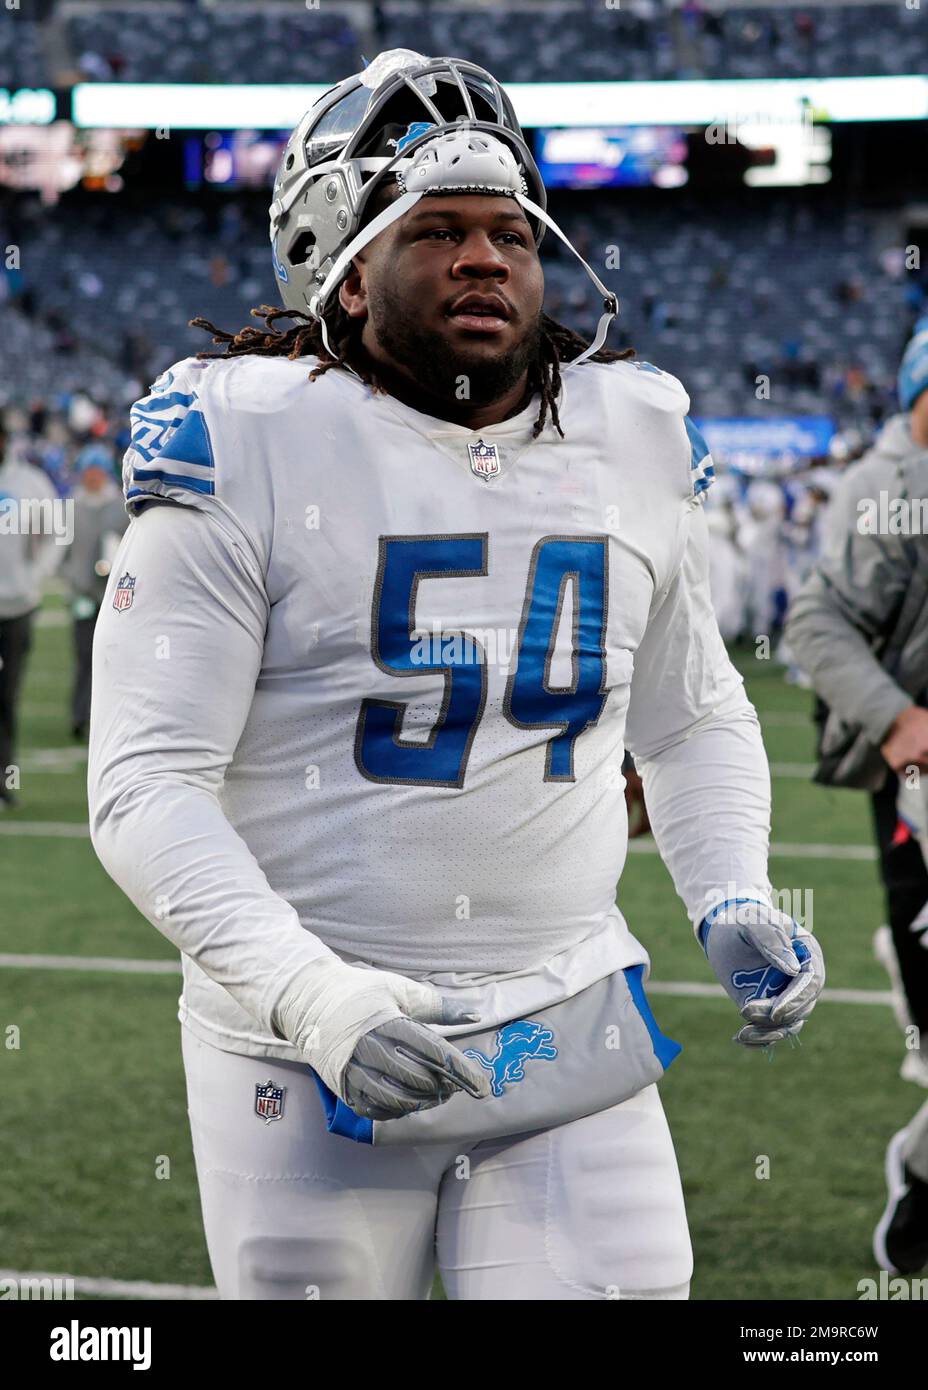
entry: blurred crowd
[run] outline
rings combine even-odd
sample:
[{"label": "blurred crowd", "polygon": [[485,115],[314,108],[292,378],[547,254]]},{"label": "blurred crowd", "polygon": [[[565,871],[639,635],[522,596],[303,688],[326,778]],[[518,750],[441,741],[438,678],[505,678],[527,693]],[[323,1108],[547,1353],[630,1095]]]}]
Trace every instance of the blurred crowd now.
[{"label": "blurred crowd", "polygon": [[808,459],[781,457],[734,463],[716,455],[716,479],[706,498],[707,519],[712,541],[710,549],[710,584],[720,630],[727,643],[768,638],[775,645],[770,654],[788,666],[788,679],[804,686],[809,682],[789,657],[787,646],[780,641],[787,608],[823,552],[833,492],[844,470],[863,454],[871,440],[862,430],[852,429],[834,436],[827,456]]},{"label": "blurred crowd", "polygon": [[[682,379],[702,416],[832,414],[840,427],[870,430],[893,410],[896,365],[925,299],[928,271],[908,268],[893,209],[857,210],[823,192],[716,197],[709,202],[680,193],[669,210],[632,190],[624,194],[552,192],[550,210],[574,244],[620,298],[620,314],[610,334],[610,346],[627,347]],[[158,198],[156,207],[88,193],[79,204],[44,209],[25,202],[0,213],[0,243],[19,249],[15,264],[0,265],[0,296],[6,326],[0,348],[0,404],[85,392],[124,409],[171,362],[210,345],[204,334],[187,326],[194,313],[230,330],[247,324],[251,306],[276,300],[263,195],[228,194],[218,199]],[[541,243],[547,312],[581,333],[592,336],[601,310],[595,291],[554,236]]]},{"label": "blurred crowd", "polygon": [[263,81],[329,82],[332,72],[357,70],[362,54],[405,44],[414,28],[421,52],[465,53],[505,82],[557,80],[568,70],[576,80],[630,80],[820,76],[922,72],[928,67],[928,34],[915,6],[892,4],[718,7],[695,0],[626,0],[608,7],[599,0],[540,0],[530,12],[490,0],[451,5],[444,0],[358,0],[350,10],[300,3],[214,5],[210,0],[169,0],[102,7],[70,0],[60,31],[67,57],[50,71],[29,14],[18,15],[17,44],[0,42],[0,71],[12,86],[80,80],[238,82],[257,51],[261,56]]},{"label": "blurred crowd", "polygon": [[38,400],[28,408],[10,408],[0,423],[0,698],[0,812],[16,807],[20,782],[16,755],[19,700],[36,618],[47,582],[57,575],[65,586],[73,637],[73,674],[70,693],[70,724],[74,739],[85,740],[89,727],[93,631],[117,548],[128,523],[117,462],[128,441],[128,422],[79,392],[57,398],[52,408]]}]

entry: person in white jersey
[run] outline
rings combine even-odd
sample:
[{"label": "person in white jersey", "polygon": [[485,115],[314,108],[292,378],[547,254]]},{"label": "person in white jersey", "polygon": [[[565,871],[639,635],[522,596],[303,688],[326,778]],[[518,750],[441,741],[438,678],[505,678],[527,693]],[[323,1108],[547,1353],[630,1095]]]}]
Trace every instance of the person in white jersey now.
[{"label": "person in white jersey", "polygon": [[183,955],[182,1036],[191,1125],[209,1254],[223,1299],[427,1299],[437,1267],[451,1299],[685,1299],[693,1266],[678,1170],[656,1083],[680,1047],[659,1031],[642,989],[649,958],[615,904],[628,841],[621,763],[630,748],[642,773],[654,836],[709,959],[742,1014],[739,1042],[768,1047],[801,1029],[825,978],[817,941],[774,907],[766,868],[771,788],[757,718],[721,641],[710,603],[703,496],[713,469],[678,380],[602,345],[617,302],[586,263],[605,307],[591,345],[546,315],[539,243],[549,220],[543,184],[506,95],[489,73],[464,61],[392,49],[324,95],[296,128],[283,154],[270,213],[274,264],[284,308],[256,310],[264,325],[213,336],[222,349],[175,365],[135,407],[124,475],[129,524],[95,636],[89,779],[92,842],[108,873]]}]

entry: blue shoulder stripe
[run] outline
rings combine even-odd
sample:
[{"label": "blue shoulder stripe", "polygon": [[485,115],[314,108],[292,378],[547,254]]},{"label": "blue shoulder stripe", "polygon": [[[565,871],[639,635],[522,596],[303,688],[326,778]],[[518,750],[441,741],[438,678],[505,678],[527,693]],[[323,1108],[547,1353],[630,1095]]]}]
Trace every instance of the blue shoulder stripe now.
[{"label": "blue shoulder stripe", "polygon": [[709,452],[708,447],[702,435],[688,415],[685,419],[686,430],[691,443],[692,457],[691,466],[696,469]]},{"label": "blue shoulder stripe", "polygon": [[175,392],[163,394],[151,394],[137,402],[130,412],[130,417],[147,412],[161,411],[175,406],[190,407],[195,399],[195,393]]},{"label": "blue shoulder stripe", "polygon": [[[215,495],[215,486],[212,478],[198,478],[177,474],[172,474],[160,469],[133,469],[133,481],[150,482],[154,481],[196,492],[206,495]],[[127,493],[127,497],[144,493],[150,493],[151,489],[139,488],[133,488]]]},{"label": "blue shoulder stripe", "polygon": [[184,416],[150,422],[140,417],[133,421],[132,449],[147,464],[157,459],[168,459],[174,462],[206,470],[212,473],[214,466],[211,443],[205,419],[199,410],[191,410]]},{"label": "blue shoulder stripe", "polygon": [[204,417],[200,410],[191,410],[172,436],[164,452],[173,461],[195,465],[199,467],[213,469],[213,460],[210,438]]},{"label": "blue shoulder stripe", "polygon": [[159,377],[149,394],[135,403],[130,412],[131,436],[123,467],[126,501],[134,504],[133,511],[148,498],[174,492],[178,500],[183,500],[183,493],[214,497],[216,490],[215,464],[211,438],[197,390],[177,389],[183,385],[192,385],[197,374],[187,368],[179,378],[173,369]]},{"label": "blue shoulder stripe", "polygon": [[691,470],[693,474],[693,489],[697,496],[705,493],[713,481],[715,473],[712,457],[705,439],[690,417],[686,416],[684,420],[686,430],[691,446]]}]

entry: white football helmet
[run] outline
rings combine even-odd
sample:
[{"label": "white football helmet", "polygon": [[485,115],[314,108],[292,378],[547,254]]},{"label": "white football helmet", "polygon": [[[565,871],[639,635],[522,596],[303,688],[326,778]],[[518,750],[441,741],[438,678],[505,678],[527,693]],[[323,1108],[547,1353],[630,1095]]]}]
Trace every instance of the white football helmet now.
[{"label": "white football helmet", "polygon": [[[563,369],[581,362],[601,347],[619,303],[547,214],[545,188],[508,98],[491,74],[471,63],[446,57],[431,59],[406,48],[384,51],[363,70],[323,94],[295,129],[282,155],[269,215],[275,274],[284,306],[317,318],[326,348],[331,352],[324,315],[352,260],[374,237],[409,210],[422,196],[470,192],[512,197],[525,209],[537,246],[549,226],[583,264],[603,298],[604,308],[593,343]],[[400,196],[361,229],[365,208],[374,190],[392,179],[400,185]]]}]

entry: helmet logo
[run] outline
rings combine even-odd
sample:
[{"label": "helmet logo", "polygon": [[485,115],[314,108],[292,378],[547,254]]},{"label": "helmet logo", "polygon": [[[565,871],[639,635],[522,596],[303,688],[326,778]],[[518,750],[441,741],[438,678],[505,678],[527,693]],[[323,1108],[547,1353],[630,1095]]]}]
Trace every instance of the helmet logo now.
[{"label": "helmet logo", "polygon": [[274,268],[278,277],[282,283],[288,283],[289,279],[288,273],[279,256],[276,240],[272,244],[273,260]]},{"label": "helmet logo", "polygon": [[408,125],[405,133],[397,140],[388,140],[387,144],[395,147],[397,153],[401,152],[405,147],[409,143],[427,130],[437,128],[433,122],[416,121]]}]

